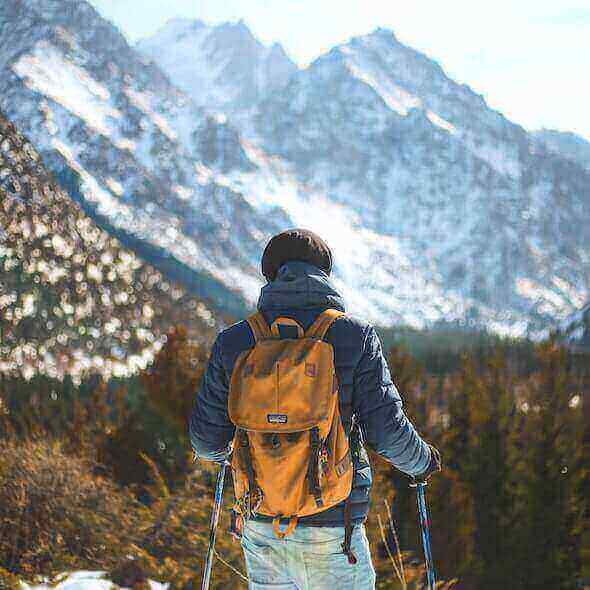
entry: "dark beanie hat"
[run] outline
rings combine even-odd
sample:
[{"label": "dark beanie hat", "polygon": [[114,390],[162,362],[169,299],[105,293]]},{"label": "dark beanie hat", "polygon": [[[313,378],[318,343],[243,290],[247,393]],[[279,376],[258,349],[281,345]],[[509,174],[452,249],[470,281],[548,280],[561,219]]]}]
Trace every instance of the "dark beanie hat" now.
[{"label": "dark beanie hat", "polygon": [[270,240],[265,248],[262,258],[262,273],[268,281],[273,281],[282,265],[289,261],[298,261],[310,263],[330,274],[332,267],[332,254],[327,244],[317,235],[309,230],[299,229],[290,229],[276,235]]}]

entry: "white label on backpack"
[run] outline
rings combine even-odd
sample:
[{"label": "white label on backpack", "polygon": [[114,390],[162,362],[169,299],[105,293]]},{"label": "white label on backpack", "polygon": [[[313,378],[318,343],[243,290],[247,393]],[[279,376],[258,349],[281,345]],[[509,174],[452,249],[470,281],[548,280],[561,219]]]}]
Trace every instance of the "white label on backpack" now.
[{"label": "white label on backpack", "polygon": [[288,420],[288,416],[285,414],[268,414],[267,417],[267,421],[270,423],[286,424]]}]

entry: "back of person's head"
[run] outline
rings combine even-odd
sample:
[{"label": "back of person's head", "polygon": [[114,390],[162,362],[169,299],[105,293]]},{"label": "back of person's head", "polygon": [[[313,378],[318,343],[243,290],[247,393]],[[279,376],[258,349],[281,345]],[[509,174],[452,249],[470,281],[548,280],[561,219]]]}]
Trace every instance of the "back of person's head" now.
[{"label": "back of person's head", "polygon": [[333,258],[330,248],[317,234],[305,229],[293,228],[275,235],[266,246],[261,260],[262,273],[269,282],[275,280],[278,272],[282,265],[291,261],[307,262],[321,269],[329,275],[331,271]]}]

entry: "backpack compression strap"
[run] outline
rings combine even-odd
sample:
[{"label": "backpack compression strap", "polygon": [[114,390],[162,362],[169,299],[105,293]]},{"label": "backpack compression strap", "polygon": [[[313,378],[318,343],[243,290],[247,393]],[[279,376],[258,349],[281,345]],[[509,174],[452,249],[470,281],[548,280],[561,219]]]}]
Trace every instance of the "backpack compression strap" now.
[{"label": "backpack compression strap", "polygon": [[334,321],[345,314],[341,311],[334,309],[327,309],[318,316],[314,322],[305,333],[305,337],[319,339],[323,339]]}]

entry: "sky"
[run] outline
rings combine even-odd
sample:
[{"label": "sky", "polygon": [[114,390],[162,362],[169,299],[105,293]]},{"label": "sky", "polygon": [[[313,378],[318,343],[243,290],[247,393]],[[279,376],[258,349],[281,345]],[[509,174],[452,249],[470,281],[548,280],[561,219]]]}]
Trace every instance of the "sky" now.
[{"label": "sky", "polygon": [[590,0],[354,0],[90,0],[101,14],[116,24],[131,42],[152,34],[172,17],[199,18],[209,23],[243,19],[257,37],[264,43],[280,42],[291,57],[302,67],[333,46],[381,27],[391,28],[400,41],[421,51],[438,62],[454,80],[468,84],[477,92],[484,95],[489,105],[528,129],[547,128],[577,132],[590,141]]}]

